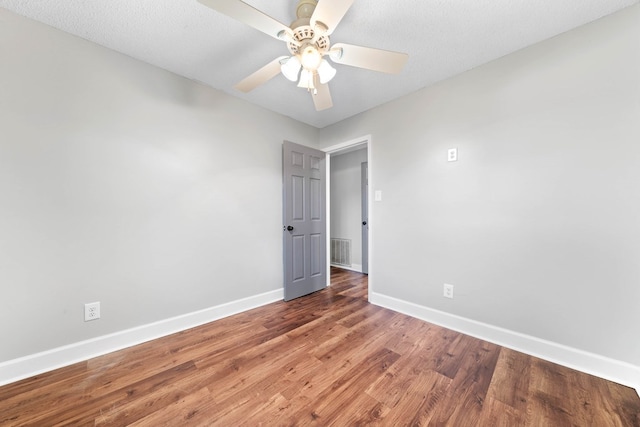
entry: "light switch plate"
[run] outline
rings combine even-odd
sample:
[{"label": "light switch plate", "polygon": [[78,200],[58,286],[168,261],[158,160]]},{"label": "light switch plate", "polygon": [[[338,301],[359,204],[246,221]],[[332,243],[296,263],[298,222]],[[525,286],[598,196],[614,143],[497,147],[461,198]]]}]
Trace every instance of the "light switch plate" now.
[{"label": "light switch plate", "polygon": [[377,201],[381,201],[382,199],[382,191],[378,190],[374,192],[374,200]]}]

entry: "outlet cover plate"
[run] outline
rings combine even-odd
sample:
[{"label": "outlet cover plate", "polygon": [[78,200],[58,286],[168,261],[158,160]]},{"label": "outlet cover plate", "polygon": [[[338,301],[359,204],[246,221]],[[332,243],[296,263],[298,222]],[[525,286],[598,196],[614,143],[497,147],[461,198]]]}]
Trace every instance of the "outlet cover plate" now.
[{"label": "outlet cover plate", "polygon": [[92,302],[94,303],[89,303],[85,304],[84,309],[84,318],[85,322],[88,321],[96,320],[100,318],[100,302]]},{"label": "outlet cover plate", "polygon": [[450,284],[444,284],[443,292],[443,296],[447,298],[453,299],[453,294],[454,286]]},{"label": "outlet cover plate", "polygon": [[448,151],[447,158],[448,162],[453,162],[457,161],[457,155],[458,157],[457,148],[450,148],[452,149],[448,149]]}]

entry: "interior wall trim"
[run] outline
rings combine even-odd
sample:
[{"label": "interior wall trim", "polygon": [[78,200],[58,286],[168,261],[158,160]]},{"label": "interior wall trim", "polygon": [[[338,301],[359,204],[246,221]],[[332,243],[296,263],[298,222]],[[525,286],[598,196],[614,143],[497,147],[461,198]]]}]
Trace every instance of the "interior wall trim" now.
[{"label": "interior wall trim", "polygon": [[352,271],[362,273],[362,265],[360,264],[352,264],[351,267],[346,266],[342,265],[334,264],[330,264],[331,267],[335,267],[338,268]]},{"label": "interior wall trim", "polygon": [[283,288],[238,300],[133,328],[75,343],[0,363],[0,386],[66,366],[149,341],[179,332],[283,299]]},{"label": "interior wall trim", "polygon": [[586,373],[633,388],[640,395],[640,367],[624,362],[556,343],[455,315],[377,293],[370,293],[370,303],[386,308],[480,339]]}]

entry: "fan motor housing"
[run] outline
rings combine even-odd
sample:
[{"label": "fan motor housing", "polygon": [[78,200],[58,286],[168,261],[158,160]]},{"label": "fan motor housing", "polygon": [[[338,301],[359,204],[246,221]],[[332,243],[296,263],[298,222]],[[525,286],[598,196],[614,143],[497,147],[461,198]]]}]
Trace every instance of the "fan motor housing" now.
[{"label": "fan motor housing", "polygon": [[[306,45],[313,39],[316,34],[314,29],[310,26],[309,18],[300,18],[292,23],[291,26],[293,33],[293,38],[297,43],[291,41],[287,43],[288,50],[293,55],[299,54],[301,46]],[[328,35],[319,35],[315,42],[315,46],[319,52],[323,55],[329,50],[330,44],[330,40]]]}]

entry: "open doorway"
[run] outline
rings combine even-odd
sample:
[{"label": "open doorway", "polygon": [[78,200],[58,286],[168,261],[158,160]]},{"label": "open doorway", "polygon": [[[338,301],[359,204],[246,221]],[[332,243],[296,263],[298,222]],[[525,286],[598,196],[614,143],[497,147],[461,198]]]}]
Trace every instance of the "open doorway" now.
[{"label": "open doorway", "polygon": [[332,266],[359,272],[366,273],[367,247],[362,235],[366,232],[367,224],[363,225],[363,217],[367,213],[362,211],[363,203],[362,165],[367,163],[367,147],[362,147],[355,150],[335,154],[331,156],[330,175],[330,227],[329,231],[330,241],[330,262]]},{"label": "open doorway", "polygon": [[369,198],[370,159],[371,155],[370,142],[369,136],[334,146],[325,149],[327,156],[327,214],[328,222],[327,226],[328,236],[327,244],[328,278],[335,277],[336,268],[356,273],[368,274],[371,270],[370,256],[371,252],[371,240],[369,236],[369,226],[371,222],[371,213]]}]

